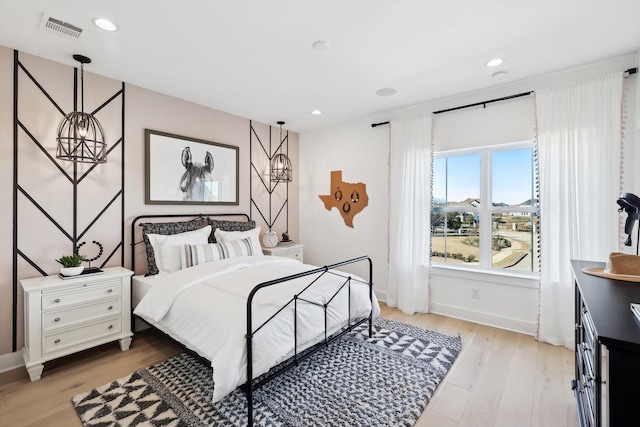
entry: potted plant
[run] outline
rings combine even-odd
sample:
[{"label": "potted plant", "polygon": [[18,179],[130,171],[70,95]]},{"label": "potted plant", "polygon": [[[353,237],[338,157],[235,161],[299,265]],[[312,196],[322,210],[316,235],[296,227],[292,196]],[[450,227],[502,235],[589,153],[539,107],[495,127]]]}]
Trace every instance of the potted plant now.
[{"label": "potted plant", "polygon": [[63,256],[59,259],[55,260],[62,265],[60,273],[65,276],[75,276],[81,274],[84,269],[82,262],[85,261],[85,256],[74,253],[76,254]]}]

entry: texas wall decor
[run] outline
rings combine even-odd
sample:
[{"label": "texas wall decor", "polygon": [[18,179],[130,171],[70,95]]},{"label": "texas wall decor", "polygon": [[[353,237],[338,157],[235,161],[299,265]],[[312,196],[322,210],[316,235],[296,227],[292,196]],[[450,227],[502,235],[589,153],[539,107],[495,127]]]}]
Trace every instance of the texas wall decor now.
[{"label": "texas wall decor", "polygon": [[368,196],[366,192],[366,184],[362,183],[347,183],[342,180],[342,171],[331,171],[331,194],[327,195],[318,195],[324,204],[326,209],[330,210],[335,207],[340,213],[346,225],[353,228],[353,220],[354,216],[362,211],[368,204]]}]

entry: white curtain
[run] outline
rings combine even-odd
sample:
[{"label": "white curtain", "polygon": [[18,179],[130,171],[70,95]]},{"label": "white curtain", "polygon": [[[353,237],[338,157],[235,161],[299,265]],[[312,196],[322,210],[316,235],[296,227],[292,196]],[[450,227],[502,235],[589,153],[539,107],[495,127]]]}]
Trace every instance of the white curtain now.
[{"label": "white curtain", "polygon": [[574,335],[574,282],[569,261],[575,259],[606,261],[610,252],[618,250],[619,217],[616,202],[620,189],[622,98],[622,72],[586,81],[536,92],[540,190],[540,243],[541,265],[538,339],[552,344],[573,347]]},{"label": "white curtain", "polygon": [[431,117],[419,117],[391,122],[390,153],[390,198],[389,280],[387,302],[388,306],[397,307],[409,315],[418,312],[429,312],[429,272],[431,176]]}]

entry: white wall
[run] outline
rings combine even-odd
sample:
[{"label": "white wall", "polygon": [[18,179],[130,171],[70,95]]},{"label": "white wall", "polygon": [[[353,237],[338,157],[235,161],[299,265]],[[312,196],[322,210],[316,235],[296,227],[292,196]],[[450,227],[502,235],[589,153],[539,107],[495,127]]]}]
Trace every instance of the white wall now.
[{"label": "white wall", "polygon": [[[490,89],[449,98],[408,108],[380,113],[357,122],[322,130],[300,134],[300,160],[301,176],[300,231],[301,241],[306,244],[305,255],[310,261],[321,264],[365,252],[372,254],[375,262],[375,289],[380,299],[385,300],[388,281],[388,126],[371,129],[371,123],[403,118],[414,115],[429,115],[435,111],[534,90],[542,89],[619,71],[638,66],[638,54],[633,54],[528,80],[504,84]],[[503,275],[463,272],[434,267],[431,276],[431,308],[433,312],[534,335],[537,325],[538,303],[538,284],[536,279]],[[353,230],[347,229],[336,211],[326,212],[316,196],[327,191],[330,170],[342,169],[346,180],[366,182],[371,203],[355,220]],[[629,88],[627,103],[630,120],[628,124],[624,157],[626,162],[624,182],[624,191],[640,194],[640,172],[631,166],[639,163],[640,151],[634,147],[640,140],[640,128],[632,122],[636,115],[637,79],[636,75],[628,80]],[[521,114],[514,117],[505,116],[504,121],[530,119],[521,117],[527,110],[516,109],[511,114]],[[471,288],[479,288],[480,299],[471,298]],[[612,195],[611,208],[615,210],[617,195]]]},{"label": "white wall", "polygon": [[[365,120],[339,127],[307,133],[299,145],[300,155],[300,225],[299,230],[301,243],[305,244],[305,262],[320,266],[365,255],[371,256],[374,264],[373,280],[376,291],[384,295],[388,280],[388,147],[389,126],[371,127],[371,121]],[[339,212],[334,208],[328,212],[319,196],[333,193],[330,187],[330,172],[341,169],[343,181],[351,183],[361,182],[365,184],[369,200],[368,206],[353,218],[353,228],[346,226]],[[368,274],[368,266],[360,264],[344,269],[366,278]]]}]

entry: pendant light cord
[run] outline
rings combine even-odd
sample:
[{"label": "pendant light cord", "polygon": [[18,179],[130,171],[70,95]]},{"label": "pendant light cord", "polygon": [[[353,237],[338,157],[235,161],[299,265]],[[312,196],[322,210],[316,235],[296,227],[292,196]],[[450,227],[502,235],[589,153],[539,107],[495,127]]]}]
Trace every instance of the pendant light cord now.
[{"label": "pendant light cord", "polygon": [[83,65],[84,65],[81,61],[81,111],[83,114],[84,116],[84,88]]}]

